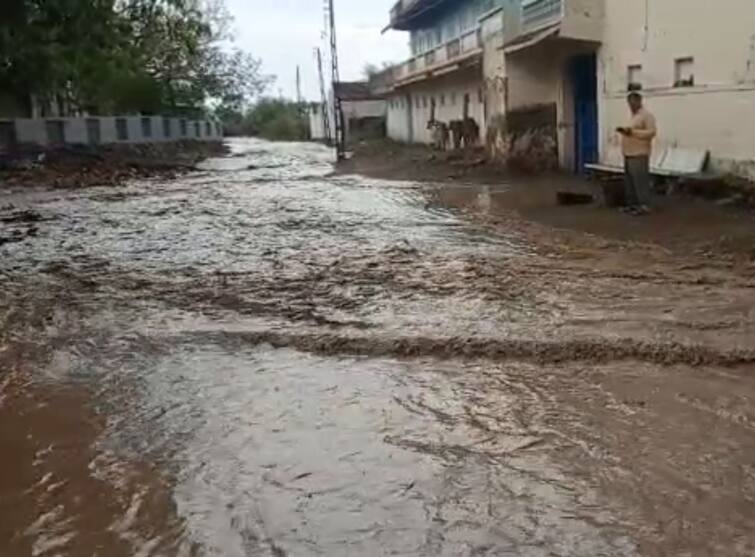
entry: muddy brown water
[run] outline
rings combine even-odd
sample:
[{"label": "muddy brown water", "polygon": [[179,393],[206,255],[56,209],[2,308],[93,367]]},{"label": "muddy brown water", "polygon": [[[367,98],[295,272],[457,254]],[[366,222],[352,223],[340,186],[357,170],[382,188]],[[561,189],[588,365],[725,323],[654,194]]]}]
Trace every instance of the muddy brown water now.
[{"label": "muddy brown water", "polygon": [[5,196],[3,215],[30,209],[40,216],[30,236],[23,221],[5,224],[21,240],[2,245],[1,429],[3,461],[0,488],[0,555],[500,555],[527,556],[744,555],[755,554],[755,341],[755,282],[727,267],[654,248],[553,231],[503,212],[490,216],[491,200],[508,185],[410,183],[332,174],[331,154],[321,146],[234,140],[231,156],[207,161],[200,172],[178,181],[64,192],[32,191]]}]

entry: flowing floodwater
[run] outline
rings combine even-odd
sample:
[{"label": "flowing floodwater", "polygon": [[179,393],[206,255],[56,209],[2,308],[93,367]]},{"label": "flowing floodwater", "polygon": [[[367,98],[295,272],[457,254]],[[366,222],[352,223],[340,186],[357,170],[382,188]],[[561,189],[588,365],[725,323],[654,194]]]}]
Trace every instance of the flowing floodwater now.
[{"label": "flowing floodwater", "polygon": [[[6,216],[28,208],[38,216],[33,235],[2,246],[4,351],[16,346],[32,389],[86,393],[80,399],[36,398],[18,411],[26,416],[55,404],[70,404],[70,412],[91,412],[82,447],[51,440],[30,456],[28,485],[14,491],[17,503],[0,507],[0,518],[11,524],[16,504],[30,506],[27,522],[0,534],[0,548],[21,555],[501,555],[524,556],[751,555],[755,550],[754,290],[751,278],[647,246],[630,246],[550,231],[505,214],[490,216],[491,198],[507,187],[392,182],[334,174],[329,151],[319,146],[235,140],[230,156],[205,162],[201,171],[176,181],[132,183],[123,188],[26,192],[7,196]],[[73,452],[85,454],[78,470]]]}]

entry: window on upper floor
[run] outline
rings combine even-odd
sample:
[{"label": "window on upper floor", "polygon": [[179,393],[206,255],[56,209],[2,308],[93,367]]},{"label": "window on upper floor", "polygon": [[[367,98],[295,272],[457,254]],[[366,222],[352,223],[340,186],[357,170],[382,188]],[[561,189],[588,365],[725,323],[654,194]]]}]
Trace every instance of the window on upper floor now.
[{"label": "window on upper floor", "polygon": [[694,57],[684,57],[675,59],[675,70],[674,87],[691,87],[695,85],[694,66]]},{"label": "window on upper floor", "polygon": [[637,91],[642,90],[643,86],[642,83],[643,79],[642,72],[642,65],[637,64],[628,66],[627,75],[627,91]]}]

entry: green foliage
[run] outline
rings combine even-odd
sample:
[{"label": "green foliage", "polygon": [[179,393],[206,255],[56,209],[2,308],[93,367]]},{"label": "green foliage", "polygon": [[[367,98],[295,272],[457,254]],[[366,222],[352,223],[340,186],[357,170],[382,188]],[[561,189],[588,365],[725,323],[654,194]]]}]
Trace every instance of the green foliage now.
[{"label": "green foliage", "polygon": [[227,28],[230,20],[220,0],[3,0],[3,15],[0,21],[0,83],[13,97],[33,94],[42,99],[59,100],[74,110],[105,113],[114,111],[143,112],[202,110],[206,101],[212,97],[227,104],[239,106],[261,93],[271,79],[260,74],[260,62],[244,52],[227,50],[221,47],[228,38]]},{"label": "green foliage", "polygon": [[309,138],[309,128],[306,114],[302,106],[297,103],[282,99],[262,98],[245,113],[225,106],[219,107],[215,113],[223,122],[227,133],[231,135],[244,135],[259,136],[272,140],[285,140],[292,141],[305,140]]}]

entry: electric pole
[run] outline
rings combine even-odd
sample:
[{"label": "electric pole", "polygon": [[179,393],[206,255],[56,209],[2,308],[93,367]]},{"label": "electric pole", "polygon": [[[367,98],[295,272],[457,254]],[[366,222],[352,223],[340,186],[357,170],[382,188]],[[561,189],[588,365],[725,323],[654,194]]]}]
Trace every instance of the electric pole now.
[{"label": "electric pole", "polygon": [[301,108],[303,99],[302,97],[301,82],[300,66],[297,64],[296,71],[296,86],[297,104],[299,108]]},{"label": "electric pole", "polygon": [[331,138],[328,100],[325,85],[323,70],[322,55],[320,47],[316,48],[316,53],[319,77],[319,81],[321,96],[321,108],[324,134],[326,143],[330,144]]},{"label": "electric pole", "polygon": [[340,100],[337,93],[337,85],[339,81],[338,56],[337,52],[336,29],[334,7],[334,0],[328,0],[329,26],[329,31],[331,55],[332,78],[334,109],[334,125],[336,153],[339,161],[345,159],[345,134],[342,109]]}]

